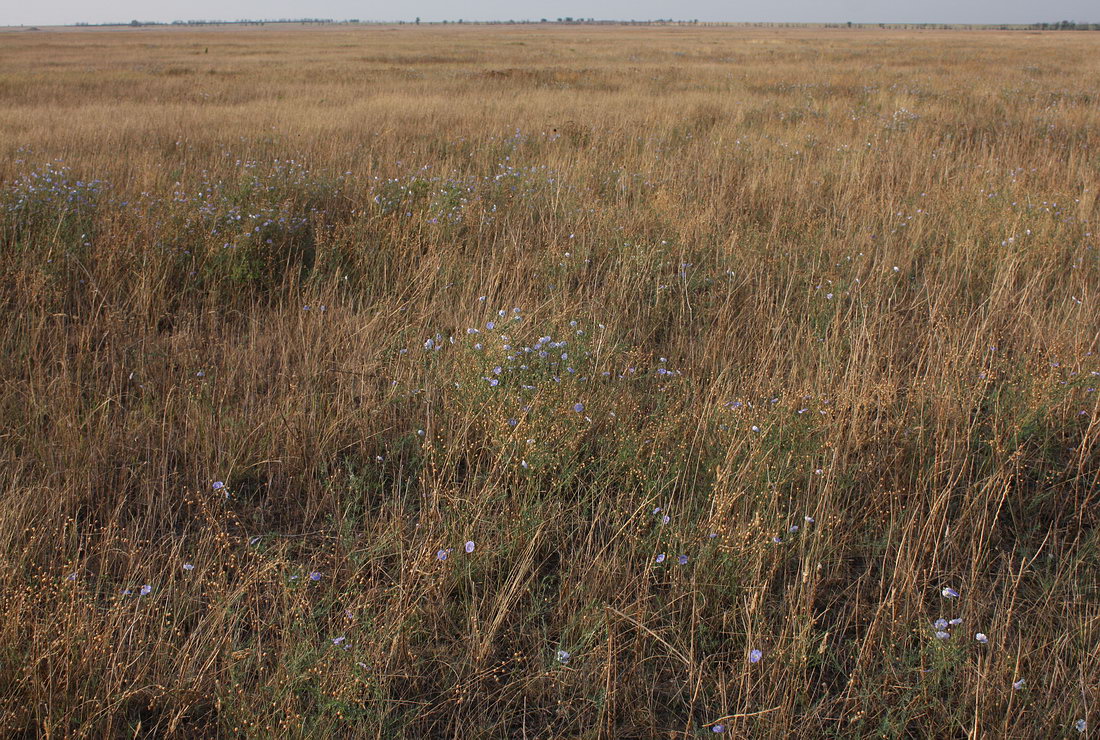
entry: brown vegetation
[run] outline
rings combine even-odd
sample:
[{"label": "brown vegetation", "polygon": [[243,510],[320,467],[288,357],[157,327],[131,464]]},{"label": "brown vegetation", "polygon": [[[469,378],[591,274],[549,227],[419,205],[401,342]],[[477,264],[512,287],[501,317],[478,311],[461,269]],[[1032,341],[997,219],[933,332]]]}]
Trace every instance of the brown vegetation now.
[{"label": "brown vegetation", "polygon": [[0,601],[0,725],[9,737],[710,737],[716,723],[733,737],[1057,737],[1094,712],[1100,671],[1100,460],[1097,190],[1100,186],[1100,35],[700,28],[405,27],[114,30],[0,35]]}]

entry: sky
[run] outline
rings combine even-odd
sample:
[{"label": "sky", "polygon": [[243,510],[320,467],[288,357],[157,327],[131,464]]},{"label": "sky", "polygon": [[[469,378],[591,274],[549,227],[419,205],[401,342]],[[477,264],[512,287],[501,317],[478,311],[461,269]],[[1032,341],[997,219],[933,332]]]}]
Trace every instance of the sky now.
[{"label": "sky", "polygon": [[397,3],[374,0],[71,0],[39,0],[35,2],[1,1],[0,25],[60,25],[84,22],[166,21],[200,19],[223,20],[306,17],[371,20],[412,20],[419,15],[424,21],[453,20],[539,20],[570,16],[603,19],[647,19],[668,18],[707,21],[751,22],[964,23],[1021,23],[1061,21],[1100,22],[1100,0],[765,0],[512,0],[407,0]]}]

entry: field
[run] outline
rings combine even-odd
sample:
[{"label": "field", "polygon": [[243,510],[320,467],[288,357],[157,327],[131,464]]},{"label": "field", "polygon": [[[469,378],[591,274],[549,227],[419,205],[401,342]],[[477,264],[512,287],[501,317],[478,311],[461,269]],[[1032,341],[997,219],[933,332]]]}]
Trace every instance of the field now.
[{"label": "field", "polygon": [[1100,34],[731,27],[407,26],[0,31],[0,701],[4,737],[495,738],[1041,738],[1093,736],[1100,721],[1100,149]]}]

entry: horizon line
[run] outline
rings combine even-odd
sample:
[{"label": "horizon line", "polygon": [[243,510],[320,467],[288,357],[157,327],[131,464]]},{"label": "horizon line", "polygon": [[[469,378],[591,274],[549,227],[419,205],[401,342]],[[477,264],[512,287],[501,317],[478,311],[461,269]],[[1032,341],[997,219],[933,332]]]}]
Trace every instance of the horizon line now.
[{"label": "horizon line", "polygon": [[222,25],[256,25],[279,24],[324,25],[553,25],[665,25],[797,27],[816,26],[849,28],[862,27],[935,27],[940,29],[973,28],[1045,30],[1100,30],[1100,21],[1081,21],[1070,19],[1051,21],[1038,20],[1029,22],[977,21],[966,22],[926,21],[746,21],[655,18],[648,19],[544,18],[472,20],[463,18],[426,20],[419,18],[412,20],[382,20],[350,18],[304,18],[200,19],[89,21],[76,21],[68,23],[34,23],[0,24],[0,28],[126,28]]}]

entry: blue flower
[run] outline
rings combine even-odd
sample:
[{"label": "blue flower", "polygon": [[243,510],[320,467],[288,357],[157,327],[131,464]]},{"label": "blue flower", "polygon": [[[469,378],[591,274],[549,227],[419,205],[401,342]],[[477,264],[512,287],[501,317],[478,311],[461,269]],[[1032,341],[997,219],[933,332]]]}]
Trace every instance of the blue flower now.
[{"label": "blue flower", "polygon": [[720,734],[725,732],[725,726],[722,724],[716,724],[711,727],[711,731],[716,734]]},{"label": "blue flower", "polygon": [[445,561],[448,557],[448,553],[446,549],[441,549],[437,551],[436,556],[439,561]]},{"label": "blue flower", "polygon": [[322,576],[321,572],[314,571],[309,574],[309,580],[316,582],[321,580]]},{"label": "blue flower", "polygon": [[959,593],[951,587],[944,587],[941,592],[942,596],[945,598],[955,598],[959,597]]},{"label": "blue flower", "polygon": [[474,541],[467,541],[464,546],[465,552],[469,554],[474,552],[476,546]]},{"label": "blue flower", "polygon": [[153,589],[152,585],[145,584],[140,589],[140,595],[145,596],[151,593]]},{"label": "blue flower", "polygon": [[556,655],[558,662],[564,665],[568,663],[571,657],[570,653],[564,650],[558,650]]},{"label": "blue flower", "polygon": [[573,409],[576,413],[583,413],[585,409],[583,403],[579,403],[574,404]]},{"label": "blue flower", "polygon": [[667,556],[663,553],[656,555],[655,562],[659,564],[664,562]]},{"label": "blue flower", "polygon": [[680,554],[677,559],[680,565],[686,565],[689,560],[688,556],[685,554]]},{"label": "blue flower", "polygon": [[749,661],[754,664],[759,662],[761,659],[763,654],[761,650],[757,649],[752,649],[749,654]]}]

